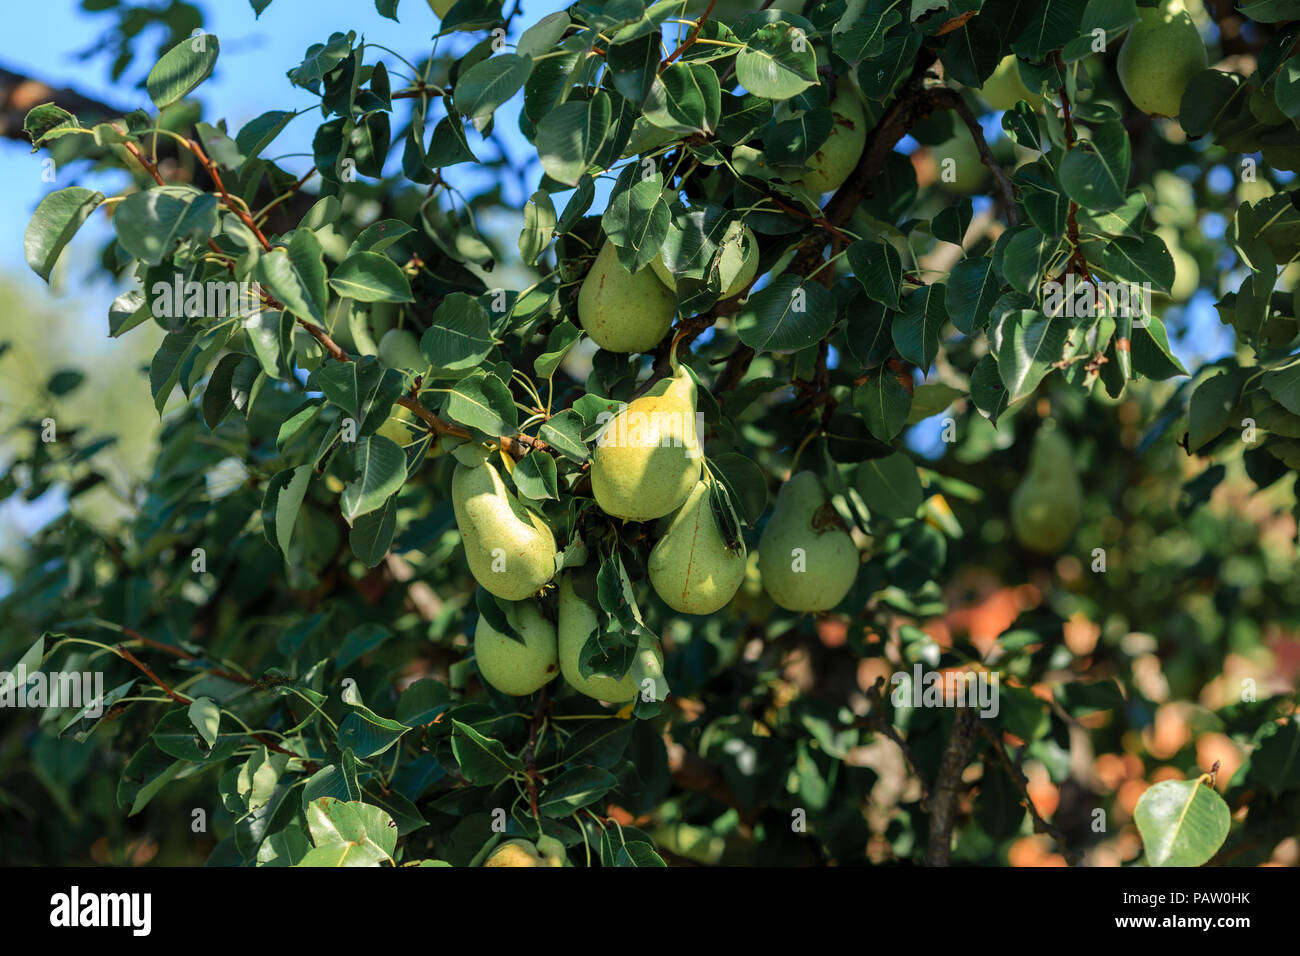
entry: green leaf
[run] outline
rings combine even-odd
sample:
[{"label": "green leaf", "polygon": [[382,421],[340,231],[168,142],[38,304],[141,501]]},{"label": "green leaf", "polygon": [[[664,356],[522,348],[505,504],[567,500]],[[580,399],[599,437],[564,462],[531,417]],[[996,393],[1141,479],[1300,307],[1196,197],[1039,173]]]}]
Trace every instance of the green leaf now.
[{"label": "green leaf", "polygon": [[715,130],[721,115],[721,89],[717,74],[709,65],[676,62],[666,69],[655,79],[645,103],[644,114],[646,121],[654,126],[677,135],[710,134]]},{"label": "green leaf", "polygon": [[854,274],[868,296],[889,308],[896,310],[900,308],[900,293],[903,273],[902,262],[898,252],[888,243],[883,241],[861,240],[850,245],[847,250],[847,257]]},{"label": "green leaf", "polygon": [[445,415],[454,421],[493,436],[513,434],[517,428],[517,410],[509,390],[505,383],[495,375],[479,371],[461,380],[450,389],[444,409]]},{"label": "green leaf", "polygon": [[853,391],[853,405],[862,415],[867,429],[880,441],[889,442],[901,431],[908,418],[911,402],[911,394],[900,379],[898,372],[886,366],[882,366],[869,373],[865,382]]},{"label": "green leaf", "polygon": [[488,312],[476,298],[462,293],[453,293],[445,298],[434,313],[432,323],[421,339],[421,350],[432,365],[439,369],[456,371],[475,368],[481,364],[494,345]]},{"label": "green leaf", "polygon": [[923,501],[923,489],[916,466],[906,454],[896,453],[883,458],[866,460],[858,466],[855,478],[855,486],[873,515],[895,520],[913,517]]},{"label": "green leaf", "polygon": [[1263,387],[1276,402],[1294,414],[1300,415],[1300,364],[1293,364],[1289,367],[1268,371],[1261,376],[1260,382]]},{"label": "green leaf", "polygon": [[469,725],[453,719],[452,750],[462,775],[473,784],[481,786],[495,786],[514,773],[522,773],[524,769],[522,761],[515,755],[508,752],[501,741],[486,737]]},{"label": "green leaf", "polygon": [[549,499],[558,500],[559,494],[556,464],[554,458],[543,452],[534,452],[527,455],[516,465],[513,475],[513,480],[520,493],[526,497],[536,501]]},{"label": "green leaf", "polygon": [[219,43],[216,35],[205,33],[183,39],[160,58],[146,78],[145,87],[155,106],[162,109],[182,99],[205,80],[213,71],[219,52]]},{"label": "green leaf", "polygon": [[160,415],[165,404],[179,380],[180,372],[198,337],[200,330],[198,326],[186,326],[179,330],[167,333],[154,356],[149,369],[150,386],[155,406]]},{"label": "green leaf", "polygon": [[901,356],[924,371],[928,369],[938,355],[939,341],[939,332],[948,319],[945,303],[946,289],[944,283],[936,283],[911,290],[904,299],[902,311],[894,320],[892,328],[893,341]]},{"label": "green leaf", "polygon": [[954,266],[946,284],[945,307],[954,326],[963,334],[973,335],[984,328],[988,321],[989,312],[999,295],[1000,285],[990,259],[986,257],[967,258]]},{"label": "green leaf", "polygon": [[1059,49],[1078,34],[1086,0],[1039,0],[1028,6],[1029,14],[1024,27],[1011,46],[1012,51],[1031,62],[1041,62],[1051,51]]},{"label": "green leaf", "polygon": [[353,522],[349,535],[349,544],[355,556],[370,568],[376,567],[387,554],[395,533],[396,524],[397,496],[395,495],[384,502],[382,507],[359,517]]},{"label": "green leaf", "polygon": [[1163,380],[1178,375],[1188,375],[1187,371],[1173,353],[1168,341],[1168,334],[1162,322],[1154,317],[1145,317],[1140,324],[1135,320],[1131,335],[1130,350],[1133,370],[1142,375],[1157,380]]},{"label": "green leaf", "polygon": [[24,239],[24,252],[27,263],[46,283],[59,255],[87,218],[106,199],[102,193],[80,187],[70,186],[47,195],[39,203],[27,227]]},{"label": "green leaf", "polygon": [[815,52],[812,41],[803,31],[782,22],[764,24],[747,39],[745,48],[738,53],[736,61],[736,76],[741,86],[755,95],[775,100],[788,100],[817,82]]},{"label": "green leaf", "polygon": [[1009,403],[1009,396],[1000,374],[997,361],[993,355],[987,353],[977,363],[971,377],[971,400],[981,414],[994,425]]},{"label": "green leaf", "polygon": [[581,178],[592,166],[602,147],[612,117],[612,105],[609,95],[598,91],[590,100],[565,102],[545,115],[538,124],[536,143],[543,169],[552,179],[570,186],[576,186]]},{"label": "green leaf", "polygon": [[997,355],[997,368],[1006,389],[1008,403],[1013,403],[1032,393],[1051,368],[1053,363],[1062,359],[1069,330],[1069,321],[1061,316],[1050,318],[1035,310],[1023,309],[1006,316],[1003,322],[1001,346]]},{"label": "green leaf", "polygon": [[260,154],[279,134],[297,114],[288,111],[272,110],[264,113],[245,124],[236,135],[235,142],[238,149],[245,158],[244,162],[245,166],[257,158]]},{"label": "green leaf", "polygon": [[367,226],[353,241],[349,247],[345,259],[359,252],[367,252],[380,253],[399,240],[414,232],[413,227],[404,222],[394,219],[385,219]]},{"label": "green leaf", "polygon": [[299,862],[298,866],[378,866],[382,862],[392,862],[398,833],[392,818],[380,808],[357,802],[344,802],[331,797],[323,797],[311,802],[306,811],[307,824],[315,847]]},{"label": "green leaf", "polygon": [[311,230],[299,229],[292,235],[287,250],[277,247],[259,258],[254,270],[254,277],[269,289],[278,301],[298,317],[323,325],[328,296],[322,246]]},{"label": "green leaf", "polygon": [[1151,866],[1201,866],[1212,858],[1227,837],[1231,822],[1228,806],[1214,790],[1197,780],[1164,780],[1148,788],[1139,799],[1134,811],[1134,818],[1143,841],[1146,859]]},{"label": "green leaf", "polygon": [[119,243],[128,254],[151,265],[159,265],[172,254],[179,242],[206,240],[217,227],[217,198],[189,186],[160,186],[130,195],[117,206],[113,220]]},{"label": "green leaf", "polygon": [[24,130],[32,141],[33,145],[32,152],[37,152],[39,147],[56,138],[83,129],[75,115],[53,103],[46,103],[29,110],[24,120]]},{"label": "green leaf", "polygon": [[1110,210],[1124,203],[1127,192],[1127,183],[1131,168],[1131,149],[1127,132],[1119,121],[1108,121],[1097,126],[1092,141],[1082,141],[1069,151],[1061,162],[1058,179],[1065,193],[1080,206],[1093,212]]},{"label": "green leaf", "polygon": [[835,319],[836,310],[834,299],[823,285],[815,281],[809,282],[794,274],[787,273],[778,277],[762,290],[750,296],[734,320],[737,333],[742,342],[757,351],[796,351],[816,343],[828,333]]},{"label": "green leaf", "polygon": [[510,53],[501,53],[473,65],[456,80],[454,91],[454,106],[458,112],[472,121],[477,129],[482,130],[493,115],[494,111],[521,89],[531,73],[533,63],[531,57]]},{"label": "green leaf", "polygon": [[524,226],[520,234],[518,246],[523,262],[529,265],[535,264],[556,234],[557,217],[555,208],[549,193],[540,190],[533,193],[524,208]]},{"label": "green leaf", "polygon": [[[663,177],[657,170],[652,177],[637,179],[630,187],[615,191],[602,218],[602,224],[609,239],[617,249],[620,263],[630,272],[635,273],[648,266],[658,254],[668,233],[671,216],[667,202],[663,198]],[[639,167],[634,166],[629,169],[633,177],[637,177]]]},{"label": "green leaf", "polygon": [[401,488],[406,478],[406,457],[401,447],[383,436],[373,435],[356,440],[352,457],[357,477],[343,488],[340,501],[343,515],[350,526],[358,518],[382,507],[387,500]]},{"label": "green leaf", "polygon": [[1244,386],[1249,374],[1245,369],[1234,368],[1204,379],[1197,386],[1190,399],[1188,412],[1189,426],[1189,451],[1198,451],[1228,428],[1239,424],[1241,416],[1236,414]]},{"label": "green leaf", "polygon": [[538,798],[538,811],[550,817],[567,817],[576,811],[595,802],[618,785],[618,779],[607,770],[590,766],[572,768],[562,773],[544,787]]},{"label": "green leaf", "polygon": [[1164,240],[1152,232],[1143,232],[1140,239],[1128,238],[1119,238],[1102,245],[1102,266],[1118,281],[1141,285],[1149,283],[1154,290],[1168,294],[1171,290],[1175,276],[1175,264]]},{"label": "green leaf", "polygon": [[413,301],[409,281],[399,266],[386,256],[376,252],[363,251],[351,254],[344,260],[329,278],[329,286],[340,296],[363,302],[393,302],[400,303]]},{"label": "green leaf", "polygon": [[312,465],[303,465],[296,468],[278,472],[268,484],[263,504],[264,524],[269,516],[272,524],[265,529],[268,538],[287,559],[293,529],[313,472]]}]

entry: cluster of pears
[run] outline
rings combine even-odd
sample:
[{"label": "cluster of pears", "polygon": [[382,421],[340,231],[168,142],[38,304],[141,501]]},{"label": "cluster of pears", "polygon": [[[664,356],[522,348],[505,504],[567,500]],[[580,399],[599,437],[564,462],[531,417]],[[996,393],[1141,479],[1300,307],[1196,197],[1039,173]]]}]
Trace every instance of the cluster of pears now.
[{"label": "cluster of pears", "polygon": [[571,866],[563,845],[558,839],[542,834],[535,843],[525,839],[518,838],[505,841],[494,849],[483,863],[483,867],[556,867]]},{"label": "cluster of pears", "polygon": [[1205,45],[1196,26],[1182,0],[1163,0],[1156,8],[1139,8],[1140,21],[1129,32],[1121,48],[1117,62],[1118,74],[1126,94],[1136,107],[1153,116],[1178,117],[1183,96],[1192,77],[1208,67],[1208,58]]},{"label": "cluster of pears", "polygon": [[1077,471],[1073,451],[1068,440],[1056,429],[1043,427],[1036,434],[1031,453],[1028,473],[1012,495],[1011,504],[1012,527],[1018,541],[1025,547],[1043,554],[1055,554],[1070,540],[1082,516],[1082,487]]}]

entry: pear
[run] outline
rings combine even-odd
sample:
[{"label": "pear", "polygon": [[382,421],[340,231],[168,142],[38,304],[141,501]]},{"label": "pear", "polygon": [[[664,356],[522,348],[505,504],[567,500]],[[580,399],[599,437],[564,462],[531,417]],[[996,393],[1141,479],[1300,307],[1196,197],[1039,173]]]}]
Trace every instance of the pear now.
[{"label": "pear", "polygon": [[859,555],[856,545],[829,502],[820,480],[812,472],[804,471],[792,476],[780,489],[774,511],[761,536],[759,548],[759,568],[765,590],[776,604],[789,611],[823,611],[835,607],[851,589],[858,571]]},{"label": "pear", "polygon": [[1059,551],[1070,539],[1081,517],[1082,507],[1082,489],[1075,466],[1073,451],[1067,439],[1057,431],[1044,428],[1037,433],[1031,454],[1029,472],[1013,494],[1011,501],[1011,520],[1014,533],[1022,545],[1037,552],[1049,554]]},{"label": "pear", "polygon": [[972,135],[964,124],[959,124],[959,128],[951,139],[930,150],[937,167],[938,185],[947,191],[961,195],[975,194],[983,183],[988,173]]},{"label": "pear", "polygon": [[1005,111],[1014,109],[1017,103],[1022,100],[1026,101],[1031,108],[1036,110],[1044,104],[1043,97],[1030,91],[1024,83],[1019,72],[1017,58],[1014,54],[1008,54],[979,89],[979,95],[992,109]]},{"label": "pear", "polygon": [[652,268],[646,267],[634,274],[625,269],[618,259],[616,248],[607,239],[581,286],[578,298],[578,319],[583,328],[595,343],[605,350],[619,353],[644,352],[653,349],[667,334],[676,310],[675,296],[659,279]]},{"label": "pear", "polygon": [[420,349],[419,341],[413,333],[405,329],[391,329],[382,336],[377,349],[377,357],[382,364],[389,368],[422,371],[428,368],[430,363]]},{"label": "pear", "polygon": [[1130,29],[1118,55],[1117,70],[1125,93],[1137,108],[1153,116],[1178,117],[1183,96],[1192,77],[1208,67],[1207,50],[1196,26],[1180,0],[1165,0],[1157,8],[1139,8],[1140,22]]},{"label": "pear", "polygon": [[696,386],[687,369],[677,364],[674,356],[674,373],[656,383],[647,393],[631,402],[607,424],[597,440],[590,471],[593,494],[598,506],[607,514],[628,520],[647,521],[667,515],[682,505],[701,475],[701,460],[696,427]]},{"label": "pear", "polygon": [[817,195],[838,189],[846,180],[859,161],[865,145],[868,126],[859,93],[850,81],[841,79],[835,96],[830,105],[833,120],[831,134],[806,164],[811,168],[795,182]]},{"label": "pear", "polygon": [[513,623],[524,640],[523,644],[500,632],[483,617],[478,618],[474,639],[474,647],[480,676],[500,692],[514,696],[525,696],[539,690],[559,672],[556,627],[543,617],[531,601],[521,601],[512,606]]},{"label": "pear", "polygon": [[558,867],[572,865],[569,861],[563,844],[557,838],[545,835],[541,835],[536,842],[536,848],[546,866]]},{"label": "pear", "polygon": [[[720,297],[724,300],[731,298],[743,292],[753,280],[757,273],[759,256],[757,240],[751,229],[734,222],[723,242],[726,243],[731,236],[732,229],[737,230],[742,259],[740,268]],[[676,291],[676,278],[669,270],[660,253],[651,262],[651,266],[655,273],[668,289]]]},{"label": "pear", "polygon": [[[639,689],[631,667],[620,681],[596,674],[586,679],[582,676],[579,665],[580,655],[588,639],[599,624],[597,612],[575,589],[572,574],[566,574],[560,579],[558,606],[558,641],[560,669],[566,683],[584,695],[604,702],[623,703],[636,699]],[[662,652],[657,641],[652,638],[643,638],[637,652],[646,673],[654,675],[661,674],[663,661]]]},{"label": "pear", "polygon": [[709,483],[700,480],[671,521],[662,538],[656,543],[649,556],[648,574],[651,585],[665,603],[678,612],[690,614],[710,614],[727,604],[736,593],[745,577],[747,554],[742,538],[738,550],[728,548],[719,531],[711,506]]},{"label": "pear", "polygon": [[454,513],[461,535],[468,564],[476,580],[491,593],[507,600],[520,600],[533,594],[551,580],[555,571],[556,544],[553,533],[542,517],[522,506],[505,485],[496,469],[488,461],[475,466],[458,464],[453,474],[451,493]]}]

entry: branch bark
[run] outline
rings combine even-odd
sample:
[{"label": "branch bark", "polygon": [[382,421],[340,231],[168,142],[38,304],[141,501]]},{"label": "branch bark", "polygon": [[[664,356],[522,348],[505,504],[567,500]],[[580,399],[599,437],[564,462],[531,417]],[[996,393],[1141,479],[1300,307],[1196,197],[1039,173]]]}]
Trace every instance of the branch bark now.
[{"label": "branch bark", "polygon": [[962,775],[969,762],[979,719],[970,707],[958,707],[955,712],[952,728],[932,790],[930,804],[930,831],[926,862],[927,866],[948,866],[951,862],[951,843],[958,805],[962,791]]}]

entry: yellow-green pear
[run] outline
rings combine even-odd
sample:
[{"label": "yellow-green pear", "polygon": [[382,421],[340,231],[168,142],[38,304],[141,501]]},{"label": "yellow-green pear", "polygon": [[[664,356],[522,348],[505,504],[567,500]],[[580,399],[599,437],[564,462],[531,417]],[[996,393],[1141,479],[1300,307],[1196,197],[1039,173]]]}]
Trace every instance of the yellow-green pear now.
[{"label": "yellow-green pear", "polygon": [[472,467],[462,463],[457,465],[452,478],[452,505],[469,566],[476,580],[491,593],[507,600],[520,600],[533,594],[551,580],[555,571],[556,544],[553,533],[541,516],[523,506],[505,485],[494,466],[485,462]]},{"label": "yellow-green pear", "polygon": [[[723,292],[721,298],[725,300],[734,297],[745,290],[757,274],[759,255],[757,239],[749,227],[733,222],[733,227],[738,234],[736,238],[739,244],[742,258],[739,270]],[[651,266],[660,280],[671,290],[676,290],[676,280],[674,274],[669,271],[660,253],[651,262]],[[731,229],[723,241],[725,245],[730,237]]]},{"label": "yellow-green pear", "polygon": [[543,865],[555,867],[572,865],[568,859],[563,843],[556,838],[546,835],[541,835],[536,842],[536,848],[543,861]]},{"label": "yellow-green pear", "polygon": [[[588,639],[598,626],[599,620],[594,606],[574,589],[573,574],[565,574],[560,579],[558,605],[558,642],[560,670],[565,682],[581,693],[597,700],[613,703],[625,703],[636,698],[639,689],[631,667],[620,681],[602,675],[582,676],[579,664],[580,655]],[[662,673],[663,656],[658,641],[651,638],[643,638],[636,652],[647,673],[656,676]]]},{"label": "yellow-green pear", "polygon": [[843,184],[857,164],[865,146],[868,126],[860,95],[850,80],[840,79],[835,97],[830,104],[833,119],[831,133],[806,164],[810,168],[796,182],[816,195],[836,190]]},{"label": "yellow-green pear", "polygon": [[631,402],[609,421],[597,440],[590,471],[593,494],[598,506],[608,515],[634,521],[648,521],[667,515],[682,505],[701,475],[701,457],[696,428],[696,386],[685,366],[675,365],[674,373],[656,383],[647,393]]},{"label": "yellow-green pear", "polygon": [[418,338],[410,331],[405,329],[391,329],[382,336],[377,349],[377,356],[380,362],[388,368],[421,371],[427,369],[430,363],[421,351]]},{"label": "yellow-green pear", "polygon": [[632,274],[620,263],[615,246],[607,239],[579,289],[578,318],[582,327],[596,344],[607,351],[620,353],[643,352],[653,349],[668,333],[676,308],[675,295],[661,282],[652,268],[646,267]]},{"label": "yellow-green pear", "polygon": [[655,591],[668,606],[681,613],[694,614],[710,614],[727,604],[735,594],[745,577],[747,552],[742,538],[736,551],[728,548],[720,532],[712,510],[709,483],[700,480],[674,516],[664,534],[651,551],[647,565],[649,579]]},{"label": "yellow-green pear", "polygon": [[480,616],[475,630],[474,647],[480,676],[500,692],[514,696],[525,696],[538,690],[552,679],[559,671],[556,627],[544,617],[531,601],[519,601],[512,606],[513,623],[524,640],[522,644],[493,627],[485,617]]},{"label": "yellow-green pear", "polygon": [[546,862],[532,843],[523,839],[511,839],[501,844],[492,851],[482,865],[486,867],[541,867],[552,865]]},{"label": "yellow-green pear", "polygon": [[1067,439],[1054,429],[1043,428],[1037,433],[1031,453],[1029,471],[1011,497],[1011,517],[1013,530],[1020,543],[1027,548],[1045,554],[1056,553],[1068,542],[1082,516],[1082,488],[1076,469],[1073,451]]},{"label": "yellow-green pear", "polygon": [[1193,76],[1208,67],[1207,51],[1196,25],[1180,0],[1166,0],[1155,8],[1139,8],[1140,22],[1131,28],[1120,50],[1117,61],[1118,74],[1126,94],[1140,110],[1154,116],[1178,117],[1184,92]]},{"label": "yellow-green pear", "polygon": [[803,471],[792,476],[780,489],[773,514],[760,537],[759,566],[764,588],[775,603],[789,611],[819,611],[833,609],[847,595],[855,580],[859,564],[858,549],[830,502],[820,481],[813,472]]},{"label": "yellow-green pear", "polygon": [[1043,105],[1043,97],[1030,91],[1023,81],[1019,72],[1017,58],[1014,54],[1008,54],[999,64],[993,73],[979,89],[979,96],[995,110],[1012,110],[1020,100],[1026,101],[1031,108],[1036,110]]}]

